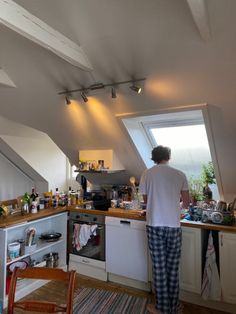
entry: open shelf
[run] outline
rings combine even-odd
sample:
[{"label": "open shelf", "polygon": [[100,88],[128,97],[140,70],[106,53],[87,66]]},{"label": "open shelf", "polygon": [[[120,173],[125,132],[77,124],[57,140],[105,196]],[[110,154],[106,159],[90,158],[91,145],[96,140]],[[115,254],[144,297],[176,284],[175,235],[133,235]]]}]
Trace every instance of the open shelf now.
[{"label": "open shelf", "polygon": [[105,174],[103,173],[108,174],[117,173],[125,171],[125,169],[114,170],[106,169],[102,170],[104,169],[98,170],[82,170],[76,169],[78,170],[73,171],[77,173],[82,173],[97,174],[101,173]]},{"label": "open shelf", "polygon": [[27,257],[37,253],[41,251],[46,250],[46,249],[56,245],[64,241],[63,237],[58,240],[53,242],[39,242],[35,250],[27,254],[22,255],[6,263],[7,266],[16,261],[22,260],[23,259]]}]

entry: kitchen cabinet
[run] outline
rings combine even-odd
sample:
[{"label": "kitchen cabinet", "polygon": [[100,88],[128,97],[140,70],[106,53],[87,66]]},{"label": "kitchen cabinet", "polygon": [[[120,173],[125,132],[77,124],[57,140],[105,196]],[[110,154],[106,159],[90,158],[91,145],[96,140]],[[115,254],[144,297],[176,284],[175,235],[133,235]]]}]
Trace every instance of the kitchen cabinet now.
[{"label": "kitchen cabinet", "polygon": [[201,293],[202,263],[202,242],[201,229],[194,228],[188,227],[182,227],[182,249],[180,265],[180,289],[183,290],[199,294]]},{"label": "kitchen cabinet", "polygon": [[148,282],[148,250],[146,232],[146,222],[132,219],[110,217],[106,217],[106,271],[113,274],[144,282]]},{"label": "kitchen cabinet", "polygon": [[[62,212],[64,213],[57,214],[32,221],[24,222],[5,228],[0,228],[0,267],[0,301],[6,308],[8,297],[6,291],[8,273],[10,264],[17,261],[25,260],[29,257],[37,263],[42,262],[45,254],[52,252],[56,252],[59,254],[58,267],[66,269],[67,234],[67,212]],[[26,231],[29,228],[36,228],[36,248],[30,252],[25,251],[25,254],[18,257],[10,261],[9,261],[7,248],[8,244],[14,242],[19,239],[25,239]],[[46,283],[46,281],[34,280],[22,280],[17,284],[16,299],[17,300],[23,297]],[[54,242],[47,242],[39,240],[40,234],[49,231],[61,232],[62,236],[60,239]]]},{"label": "kitchen cabinet", "polygon": [[223,301],[226,302],[236,304],[236,274],[235,270],[236,260],[236,234],[225,232],[219,232],[220,267],[220,278],[222,290]]}]

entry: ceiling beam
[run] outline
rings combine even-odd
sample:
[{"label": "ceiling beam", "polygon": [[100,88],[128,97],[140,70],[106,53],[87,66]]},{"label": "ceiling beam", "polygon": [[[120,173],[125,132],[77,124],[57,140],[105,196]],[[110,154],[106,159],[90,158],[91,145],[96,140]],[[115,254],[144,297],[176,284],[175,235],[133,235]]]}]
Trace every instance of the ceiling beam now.
[{"label": "ceiling beam", "polygon": [[4,70],[0,69],[0,85],[2,85],[6,87],[14,87],[15,89],[16,85],[15,84]]},{"label": "ceiling beam", "polygon": [[202,38],[206,41],[210,40],[211,35],[210,34],[210,30],[208,14],[207,9],[206,1],[204,0],[186,0],[188,4],[195,23],[199,31]]},{"label": "ceiling beam", "polygon": [[15,31],[21,35],[46,48],[65,60],[75,66],[87,71],[91,71],[93,69],[91,64],[88,58],[80,46],[75,43],[60,33],[38,18],[30,13],[18,4],[11,0],[0,0],[0,23]]}]

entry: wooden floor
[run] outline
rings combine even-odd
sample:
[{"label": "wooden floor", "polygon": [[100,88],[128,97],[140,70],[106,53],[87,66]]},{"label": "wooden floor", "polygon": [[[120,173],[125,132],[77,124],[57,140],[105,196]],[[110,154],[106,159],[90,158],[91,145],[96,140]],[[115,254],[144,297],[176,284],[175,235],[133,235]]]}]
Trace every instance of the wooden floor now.
[{"label": "wooden floor", "polygon": [[[77,275],[76,282],[76,288],[81,287],[87,287],[101,289],[109,290],[118,292],[127,293],[131,295],[137,296],[150,297],[154,297],[148,292],[143,291],[127,287],[117,284],[104,282],[80,275]],[[46,285],[35,291],[30,294],[30,298],[35,299],[42,299],[42,298],[46,301],[52,300],[57,301],[62,304],[65,297],[64,289],[63,286],[53,283],[55,282],[51,282]],[[194,305],[188,303],[184,303],[184,314],[227,314],[224,312],[218,311]],[[23,313],[17,311],[14,313]],[[4,314],[7,312],[4,310]],[[29,296],[26,297],[29,298]]]}]

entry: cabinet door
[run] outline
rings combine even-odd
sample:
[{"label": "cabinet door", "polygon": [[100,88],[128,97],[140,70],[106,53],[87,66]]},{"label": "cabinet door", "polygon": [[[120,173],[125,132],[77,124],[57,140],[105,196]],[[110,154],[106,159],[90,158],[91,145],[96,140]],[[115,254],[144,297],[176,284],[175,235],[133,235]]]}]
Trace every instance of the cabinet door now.
[{"label": "cabinet door", "polygon": [[236,304],[236,273],[235,269],[236,265],[236,234],[229,233],[225,232],[219,232],[220,258],[220,274],[222,290],[223,298],[224,302],[232,303]]},{"label": "cabinet door", "polygon": [[186,227],[182,227],[182,249],[180,267],[180,289],[200,294],[201,292],[201,266],[202,262],[201,245],[201,229]]},{"label": "cabinet door", "polygon": [[146,222],[142,221],[123,219],[111,217],[106,217],[106,271],[114,274],[133,279],[145,282],[149,281],[148,280],[148,262],[147,239],[145,229]]}]

